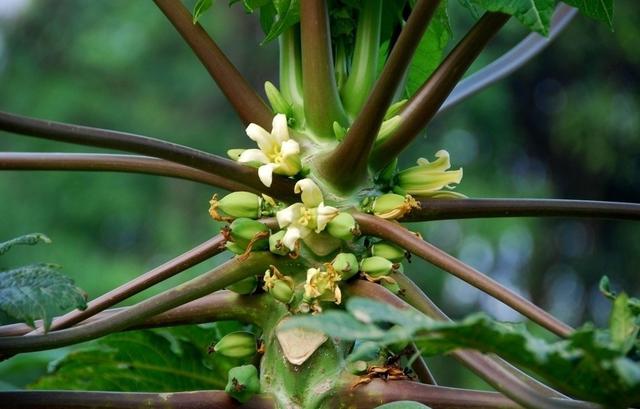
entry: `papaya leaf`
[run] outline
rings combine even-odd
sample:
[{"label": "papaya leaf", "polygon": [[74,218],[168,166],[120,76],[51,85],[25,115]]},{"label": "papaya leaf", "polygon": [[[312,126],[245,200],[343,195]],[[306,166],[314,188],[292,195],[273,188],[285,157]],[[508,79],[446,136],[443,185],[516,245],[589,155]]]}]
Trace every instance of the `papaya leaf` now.
[{"label": "papaya leaf", "polygon": [[637,317],[633,314],[628,302],[629,298],[625,293],[621,293],[614,301],[610,317],[610,331],[612,340],[625,354],[633,348],[638,334],[639,328]]},{"label": "papaya leaf", "polygon": [[[611,288],[610,281],[607,276],[603,276],[599,283],[599,289],[602,294],[607,298],[615,302],[617,296],[616,292]],[[632,313],[637,316],[640,315],[640,299],[633,297],[628,297],[627,302]]]},{"label": "papaya leaf", "polygon": [[563,0],[563,2],[580,10],[581,13],[586,16],[605,23],[613,30],[613,15],[614,11],[613,0]]},{"label": "papaya leaf", "polygon": [[13,247],[17,245],[34,245],[40,243],[44,243],[48,244],[52,242],[47,236],[41,233],[31,233],[0,243],[0,256],[7,252]]},{"label": "papaya leaf", "polygon": [[193,13],[193,24],[196,24],[201,16],[209,9],[210,9],[213,3],[213,0],[198,0],[194,6]]},{"label": "papaya leaf", "polygon": [[635,334],[636,316],[629,315],[629,309],[624,297],[618,302],[620,311],[613,314],[611,329],[599,329],[586,325],[577,330],[568,339],[551,342],[531,335],[522,323],[515,324],[498,322],[483,314],[475,314],[458,322],[442,322],[432,320],[414,310],[402,310],[370,299],[352,298],[346,304],[347,311],[331,311],[314,317],[310,316],[291,319],[287,324],[292,327],[301,326],[322,331],[329,336],[350,340],[376,342],[382,347],[398,341],[414,341],[424,354],[441,354],[460,348],[473,349],[486,353],[494,353],[514,364],[532,371],[566,393],[588,400],[603,403],[608,407],[621,408],[640,403],[640,365],[626,356],[635,338],[627,339]]},{"label": "papaya leaf", "polygon": [[273,5],[275,9],[278,17],[273,19],[273,23],[266,33],[266,37],[261,44],[265,44],[276,38],[286,30],[286,29],[300,21],[300,9],[299,0],[273,0]]},{"label": "papaya leaf", "polygon": [[72,352],[52,365],[50,372],[31,385],[30,389],[100,390],[130,392],[138,391],[155,392],[164,392],[215,389],[224,389],[227,382],[227,374],[230,369],[243,363],[239,360],[234,360],[218,355],[209,355],[203,340],[212,340],[215,330],[211,328],[206,329],[198,326],[187,326],[156,331],[146,330],[112,334],[92,343],[88,347]]},{"label": "papaya leaf", "polygon": [[86,309],[87,294],[75,285],[73,280],[67,277],[58,271],[59,267],[51,264],[33,264],[6,271],[0,272],[0,324],[6,324],[21,321],[34,328],[36,319],[43,319],[45,331],[50,327],[52,317],[64,313],[73,308]]},{"label": "papaya leaf", "polygon": [[525,26],[531,30],[544,35],[548,35],[551,18],[555,7],[555,0],[469,0],[464,3],[472,5],[491,12],[500,12],[514,16],[519,21]]},{"label": "papaya leaf", "polygon": [[452,32],[447,11],[447,1],[443,0],[438,7],[421,40],[415,52],[408,70],[405,92],[406,97],[411,97],[438,66],[442,60],[445,49],[452,37]]}]

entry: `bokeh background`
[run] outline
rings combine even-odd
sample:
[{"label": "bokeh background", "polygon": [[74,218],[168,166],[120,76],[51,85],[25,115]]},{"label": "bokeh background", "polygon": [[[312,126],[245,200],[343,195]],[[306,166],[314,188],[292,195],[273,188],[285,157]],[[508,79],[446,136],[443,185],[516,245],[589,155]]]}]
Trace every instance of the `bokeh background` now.
[{"label": "bokeh background", "polygon": [[[448,149],[455,167],[463,166],[465,177],[458,190],[472,197],[564,198],[640,202],[640,78],[640,11],[635,0],[617,0],[614,29],[579,16],[552,46],[516,74],[438,117],[400,162],[408,167],[420,156],[431,158],[438,149]],[[0,110],[41,118],[137,133],[176,142],[221,155],[230,148],[251,146],[239,121],[194,55],[151,2],[120,0],[86,2],[81,0],[0,0]],[[38,261],[57,262],[92,298],[189,249],[217,233],[220,227],[207,216],[211,188],[191,182],[151,176],[108,173],[39,172],[4,172],[0,174],[0,241],[29,232],[42,231],[54,240],[53,245],[16,249],[2,259],[2,268]],[[635,222],[576,219],[509,218],[434,222],[416,227],[428,240],[527,297],[574,326],[587,320],[606,325],[610,305],[598,292],[597,283],[602,274],[610,275],[615,287],[639,295],[638,269],[640,244],[640,225]],[[246,15],[240,6],[229,8],[221,0],[201,22],[244,75],[260,91],[265,80],[277,82],[277,49],[275,44],[257,45],[264,38],[255,16]],[[503,320],[521,320],[520,316],[477,290],[416,259],[406,269],[447,313],[457,318],[481,309]],[[18,356],[0,364],[0,388],[24,387],[47,370],[47,363],[63,355],[67,349]],[[99,149],[56,143],[0,132],[0,151],[107,152]],[[485,385],[465,371],[443,358],[430,360],[437,375],[444,384],[481,387]],[[513,21],[500,33],[472,70],[494,59],[526,34]],[[132,299],[131,303],[197,275],[227,257],[222,255]],[[457,39],[472,22],[469,13],[453,5],[451,18]]]}]

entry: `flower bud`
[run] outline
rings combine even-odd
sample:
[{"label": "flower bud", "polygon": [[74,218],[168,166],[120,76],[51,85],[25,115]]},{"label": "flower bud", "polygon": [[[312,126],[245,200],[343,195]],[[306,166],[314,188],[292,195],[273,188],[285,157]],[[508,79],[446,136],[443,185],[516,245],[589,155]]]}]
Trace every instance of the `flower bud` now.
[{"label": "flower bud", "polygon": [[410,195],[404,196],[393,193],[388,193],[377,197],[373,203],[372,208],[374,215],[386,219],[399,219],[414,208],[418,208],[421,206]]},{"label": "flower bud", "polygon": [[371,245],[371,252],[372,256],[379,256],[389,260],[393,262],[397,263],[401,261],[405,258],[406,252],[404,249],[393,244],[388,242],[381,242]]},{"label": "flower bud", "polygon": [[227,152],[227,156],[231,159],[235,161],[237,161],[241,155],[245,150],[246,149],[229,149]]},{"label": "flower bud", "polygon": [[351,214],[345,212],[341,212],[328,222],[326,228],[328,233],[332,236],[339,239],[347,241],[353,240],[354,236],[359,235],[359,231],[358,226],[355,220]]},{"label": "flower bud", "polygon": [[281,230],[269,236],[269,251],[275,254],[280,255],[286,255],[291,251],[287,248],[282,241],[286,232],[285,230]]},{"label": "flower bud", "polygon": [[283,275],[275,266],[271,266],[265,273],[263,278],[264,282],[263,289],[266,291],[277,300],[285,304],[289,304],[292,300],[294,295],[294,287],[295,283],[291,277]]},{"label": "flower bud", "polygon": [[[262,223],[258,221],[246,218],[238,218],[229,226],[230,230],[230,237],[233,242],[244,249],[246,249],[249,243],[253,241],[252,250],[262,250],[268,248],[268,240],[267,236],[269,232],[268,227]],[[264,235],[264,237],[256,239],[256,235]]]},{"label": "flower bud", "polygon": [[389,106],[386,113],[385,114],[384,120],[387,120],[397,115],[401,112],[408,100],[409,99],[404,99],[399,101],[398,101]]},{"label": "flower bud", "polygon": [[386,120],[382,123],[376,138],[376,143],[379,143],[385,140],[395,132],[399,128],[402,123],[403,119],[400,115],[396,115]]},{"label": "flower bud", "polygon": [[[448,170],[451,166],[450,162],[449,153],[445,150],[440,150],[435,155],[437,159],[431,162],[424,158],[418,159],[416,166],[406,169],[398,173],[395,178],[395,184],[398,189],[408,194],[412,194],[429,197],[447,192],[444,188],[453,189],[455,184],[459,184],[463,176],[463,169],[453,170]],[[454,195],[459,197],[461,195]]]},{"label": "flower bud", "polygon": [[389,279],[387,280],[380,280],[380,284],[388,290],[397,295],[398,294],[400,293],[401,289],[399,285],[396,280],[391,278],[392,277],[384,277]]},{"label": "flower bud", "polygon": [[245,403],[254,395],[260,393],[260,383],[257,368],[253,365],[242,365],[244,366],[235,367],[229,370],[228,375],[228,382],[225,388],[225,392],[241,403]]},{"label": "flower bud", "polygon": [[246,249],[233,242],[229,241],[225,243],[225,248],[235,254],[240,255],[244,253]]},{"label": "flower bud", "polygon": [[252,293],[256,290],[258,279],[254,276],[250,276],[235,283],[226,287],[226,289],[234,292],[241,295],[247,295]]},{"label": "flower bud", "polygon": [[347,364],[347,368],[351,374],[356,375],[362,375],[366,373],[368,368],[368,365],[366,361],[361,360],[357,360],[357,361],[350,362]]},{"label": "flower bud", "polygon": [[234,218],[245,218],[256,219],[261,216],[261,206],[262,198],[254,193],[239,191],[228,194],[217,202],[217,208],[225,213],[225,214]]},{"label": "flower bud", "polygon": [[331,264],[335,271],[341,275],[343,281],[347,280],[355,275],[359,270],[358,261],[355,255],[351,253],[339,253],[332,262]]},{"label": "flower bud", "polygon": [[242,331],[228,333],[214,345],[213,350],[214,352],[230,358],[244,358],[254,356],[257,350],[256,345],[256,339],[253,333]]},{"label": "flower bud", "polygon": [[333,125],[333,130],[335,138],[339,141],[343,140],[347,132],[347,129],[340,125],[340,123],[334,120]]},{"label": "flower bud", "polygon": [[365,273],[374,278],[378,278],[386,275],[390,273],[394,268],[394,263],[382,257],[375,256],[362,259],[360,263],[360,270]]},{"label": "flower bud", "polygon": [[292,113],[292,105],[288,102],[285,99],[277,88],[270,81],[266,81],[264,85],[265,93],[270,104],[274,112],[277,113],[284,114],[288,117],[290,117]]}]

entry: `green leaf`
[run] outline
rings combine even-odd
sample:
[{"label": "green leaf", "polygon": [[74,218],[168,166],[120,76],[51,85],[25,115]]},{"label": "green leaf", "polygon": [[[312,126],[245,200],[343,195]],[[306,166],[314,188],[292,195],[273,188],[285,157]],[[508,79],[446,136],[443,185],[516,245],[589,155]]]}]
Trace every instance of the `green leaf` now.
[{"label": "green leaf", "polygon": [[637,337],[639,328],[638,326],[637,319],[632,312],[628,302],[629,298],[625,293],[621,293],[614,301],[610,317],[610,330],[612,342],[616,344],[625,354],[629,352],[634,345]]},{"label": "green leaf", "polygon": [[452,37],[452,32],[447,11],[447,1],[443,0],[440,4],[418,46],[408,69],[407,79],[405,87],[405,93],[407,97],[412,96],[420,87],[437,67],[441,61],[443,57],[445,49]]},{"label": "green leaf", "polygon": [[44,243],[48,244],[52,242],[47,236],[41,233],[33,233],[25,235],[0,243],[0,255],[2,255],[10,250],[13,246],[20,245],[34,245],[40,243]]},{"label": "green leaf", "polygon": [[198,0],[195,5],[193,11],[193,24],[196,24],[201,16],[212,6],[213,2],[212,0]]},{"label": "green leaf", "polygon": [[596,20],[607,23],[610,28],[613,29],[613,15],[614,11],[613,0],[563,0],[563,2],[580,10],[581,13]]},{"label": "green leaf", "polygon": [[185,391],[211,389],[224,389],[228,371],[243,362],[207,353],[207,347],[203,344],[205,339],[212,339],[215,329],[206,329],[195,325],[157,331],[138,331],[113,334],[105,337],[93,343],[89,347],[70,353],[52,366],[50,373],[31,385],[31,389],[98,390],[132,392],[136,391],[159,392]]},{"label": "green leaf", "polygon": [[[611,289],[610,281],[607,276],[603,276],[599,283],[599,289],[602,294],[607,298],[613,301],[617,300],[616,299],[616,292]],[[632,313],[637,316],[640,315],[640,299],[633,297],[628,297],[627,301]]]},{"label": "green leaf", "polygon": [[73,280],[60,273],[57,266],[49,264],[34,264],[7,271],[0,272],[0,324],[5,324],[20,321],[24,322],[34,328],[34,320],[43,319],[45,331],[49,328],[53,316],[62,314],[73,308],[86,309],[86,293],[75,285]]},{"label": "green leaf", "polygon": [[286,29],[300,21],[300,11],[299,0],[273,0],[273,5],[275,8],[277,15],[267,33],[265,39],[261,42],[264,44],[269,42],[276,38],[286,30]]},{"label": "green leaf", "polygon": [[479,7],[488,11],[505,13],[513,16],[529,29],[544,35],[548,34],[551,19],[555,6],[555,0],[469,0],[468,3]]},{"label": "green leaf", "polygon": [[431,409],[425,405],[418,402],[412,401],[397,401],[378,406],[374,409]]},{"label": "green leaf", "polygon": [[[610,407],[625,407],[640,401],[640,365],[625,356],[629,348],[626,342],[622,347],[618,341],[630,333],[627,304],[624,299],[618,302],[623,318],[616,318],[621,322],[611,325],[619,334],[613,335],[608,331],[585,326],[577,330],[567,339],[551,343],[531,335],[523,324],[513,324],[497,322],[483,314],[476,314],[458,322],[438,322],[422,316],[414,310],[402,310],[368,299],[351,298],[346,304],[347,312],[333,311],[314,317],[309,316],[290,320],[289,324],[294,326],[301,321],[305,327],[323,331],[330,336],[350,340],[376,341],[382,346],[401,341],[414,341],[425,354],[440,354],[459,348],[470,348],[486,353],[495,353],[512,363],[532,371],[563,391],[584,399],[603,403]],[[396,324],[387,331],[383,330],[390,324]]]}]

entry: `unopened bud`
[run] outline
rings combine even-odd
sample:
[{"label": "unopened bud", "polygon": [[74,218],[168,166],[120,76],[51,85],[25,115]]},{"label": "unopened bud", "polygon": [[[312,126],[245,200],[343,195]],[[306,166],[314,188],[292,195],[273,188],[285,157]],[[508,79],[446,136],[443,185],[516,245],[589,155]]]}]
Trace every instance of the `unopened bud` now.
[{"label": "unopened bud", "polygon": [[290,117],[292,113],[292,105],[288,102],[285,99],[275,85],[268,81],[266,81],[264,85],[265,93],[270,104],[272,108],[275,113],[285,114],[288,117]]},{"label": "unopened bud", "polygon": [[269,290],[269,294],[273,296],[277,300],[285,304],[288,304],[293,300],[294,292],[291,286],[287,283],[283,281],[276,281],[273,287]]},{"label": "unopened bud", "polygon": [[333,130],[335,138],[339,141],[343,140],[347,132],[347,129],[340,125],[340,123],[334,120],[333,125]]},{"label": "unopened bud", "polygon": [[[247,218],[238,218],[229,226],[230,232],[230,237],[233,242],[244,249],[252,242],[252,250],[263,250],[268,248],[268,240],[267,236],[269,232],[268,227],[261,222]],[[260,239],[260,235],[265,236]]]},{"label": "unopened bud", "polygon": [[294,295],[294,287],[295,283],[291,277],[284,275],[274,266],[271,266],[265,273],[263,278],[264,282],[263,289],[266,291],[277,300],[285,304],[289,304],[292,300]]},{"label": "unopened bud", "polygon": [[234,292],[241,295],[247,295],[253,293],[257,287],[258,279],[254,276],[250,276],[235,283],[226,287],[226,289]]},{"label": "unopened bud", "polygon": [[359,270],[358,261],[355,255],[351,253],[339,253],[331,263],[335,271],[341,275],[343,281],[347,280],[355,275]]},{"label": "unopened bud", "polygon": [[246,149],[231,149],[227,151],[227,156],[231,159],[237,161],[240,156],[245,150]]},{"label": "unopened bud", "polygon": [[217,202],[217,208],[229,216],[236,218],[245,218],[256,219],[261,216],[261,206],[262,198],[254,193],[239,191],[228,194]]},{"label": "unopened bud", "polygon": [[376,144],[380,143],[385,140],[394,133],[395,133],[402,123],[403,119],[400,115],[396,115],[388,119],[383,122],[379,130],[378,134],[376,138]]},{"label": "unopened bud", "polygon": [[371,252],[372,256],[379,256],[389,260],[396,263],[401,261],[405,258],[406,252],[404,249],[391,243],[387,242],[378,242],[380,243],[373,244],[371,248]]},{"label": "unopened bud", "polygon": [[257,368],[253,365],[242,365],[244,366],[235,367],[229,370],[228,375],[228,382],[225,388],[225,392],[241,403],[245,403],[254,395],[260,393],[260,383]]},{"label": "unopened bud", "polygon": [[403,99],[403,100],[398,101],[389,106],[386,113],[385,114],[384,120],[387,120],[397,115],[401,112],[408,100],[407,99]]},{"label": "unopened bud", "polygon": [[351,240],[356,236],[360,234],[357,223],[351,214],[345,212],[341,212],[328,222],[326,228],[328,233],[332,236],[339,239],[347,241]]},{"label": "unopened bud", "polygon": [[393,193],[387,193],[376,198],[372,206],[372,212],[377,216],[386,219],[399,219],[414,208],[418,208],[421,206],[409,195],[404,196]]},{"label": "unopened bud", "polygon": [[253,333],[242,331],[233,332],[226,335],[216,343],[213,349],[214,352],[230,358],[246,358],[255,355],[257,350],[256,345],[256,339]]},{"label": "unopened bud", "polygon": [[287,248],[282,241],[286,232],[285,230],[281,230],[269,236],[269,251],[275,254],[280,255],[286,255],[291,251]]},{"label": "unopened bud", "polygon": [[360,270],[373,278],[377,278],[391,273],[394,268],[394,263],[382,257],[376,256],[363,258],[360,263]]}]

